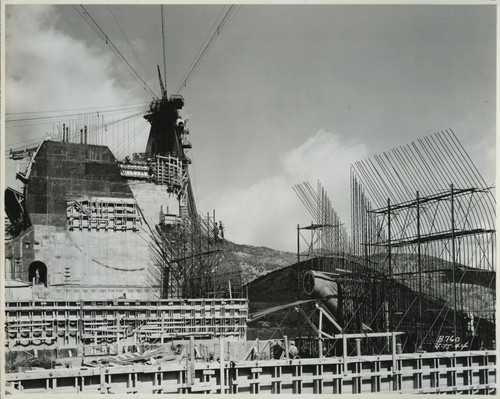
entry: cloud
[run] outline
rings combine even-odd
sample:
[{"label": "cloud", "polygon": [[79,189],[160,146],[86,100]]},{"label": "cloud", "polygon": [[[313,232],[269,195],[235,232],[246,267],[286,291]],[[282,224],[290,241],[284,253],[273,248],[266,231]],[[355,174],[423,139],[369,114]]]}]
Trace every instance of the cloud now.
[{"label": "cloud", "polygon": [[[45,5],[7,5],[6,22],[6,120],[46,116],[55,114],[18,114],[28,112],[75,110],[70,112],[58,112],[57,114],[70,114],[99,111],[99,107],[129,104],[139,104],[142,100],[128,87],[130,79],[116,79],[123,74],[122,68],[111,52],[104,49],[92,47],[82,40],[76,39],[63,32],[60,27],[60,16],[57,7]],[[90,117],[62,116],[57,119],[43,119],[35,121],[6,123],[6,148],[19,148],[37,145],[47,134],[53,132],[57,135],[59,131],[57,127],[59,123],[75,121],[75,129],[82,128],[84,124],[92,124]],[[127,132],[122,133],[121,142],[116,132],[113,142],[111,129],[108,131],[109,140],[99,141],[109,145],[116,154],[127,137]],[[110,123],[113,118],[104,116],[104,123]],[[117,113],[112,116],[116,120],[125,116]],[[139,128],[130,124],[127,128],[131,130]],[[138,143],[137,147],[142,148],[146,143]],[[11,163],[7,163],[6,168],[12,168]],[[145,124],[140,114],[138,118]],[[7,173],[8,177],[14,173]]]},{"label": "cloud", "polygon": [[293,191],[292,186],[307,180],[315,187],[318,179],[327,191],[333,206],[343,222],[348,223],[350,218],[349,168],[352,163],[366,156],[368,150],[365,145],[346,141],[338,134],[320,130],[300,146],[283,155],[280,169],[269,177],[249,187],[241,189],[229,189],[200,199],[200,206],[215,207],[217,219],[222,220],[225,226],[227,238],[238,243],[265,246],[281,250],[296,251],[296,226],[309,224],[312,218]]},{"label": "cloud", "polygon": [[6,36],[6,50],[7,112],[68,108],[89,107],[98,105],[117,104],[132,100],[131,95],[112,78],[111,74],[114,68],[112,54],[98,51],[56,29],[57,23],[59,17],[55,8],[51,6],[30,6],[20,7],[16,6],[15,9],[8,8]]}]

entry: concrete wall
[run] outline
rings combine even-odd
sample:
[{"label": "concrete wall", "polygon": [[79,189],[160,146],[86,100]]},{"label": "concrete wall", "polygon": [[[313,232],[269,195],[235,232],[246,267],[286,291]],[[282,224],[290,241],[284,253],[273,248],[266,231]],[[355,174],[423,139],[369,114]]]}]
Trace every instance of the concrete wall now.
[{"label": "concrete wall", "polygon": [[34,260],[34,248],[35,244],[34,235],[34,228],[30,227],[10,242],[5,244],[5,256],[6,260],[5,265],[5,276],[6,280],[18,280],[28,282],[27,265],[31,264]]},{"label": "concrete wall", "polygon": [[54,142],[45,141],[35,157],[25,190],[26,206],[33,224],[44,224],[65,227],[66,223],[66,208],[68,199],[74,199],[91,196],[102,197],[129,198],[133,197],[125,178],[121,176],[119,168],[114,157],[109,148],[102,146]]},{"label": "concrete wall", "polygon": [[[126,294],[127,298],[144,298],[144,292],[158,291],[154,275],[155,267],[149,260],[149,235],[146,230],[118,232],[108,231],[64,231],[53,226],[36,225],[31,228],[31,232],[13,241],[9,246],[14,259],[21,257],[23,266],[10,273],[10,278],[29,282],[28,275],[29,266],[34,261],[43,262],[47,268],[47,286],[50,290],[38,290],[42,298],[52,298],[50,291],[58,298],[64,297],[63,291],[79,292],[84,299],[112,299]],[[69,294],[69,298],[80,299],[80,295]],[[155,294],[151,292],[152,297],[158,297],[159,291]],[[31,247],[27,249],[28,238],[30,243]],[[13,294],[11,289],[8,294]]]},{"label": "concrete wall", "polygon": [[136,181],[130,182],[130,187],[138,205],[144,217],[151,228],[160,222],[160,211],[162,210],[164,215],[171,214],[179,215],[179,201],[175,195],[167,192],[166,186],[156,185],[150,182]]},{"label": "concrete wall", "polygon": [[[29,267],[34,261],[43,262],[47,269],[46,288],[42,287],[28,288],[8,288],[7,299],[24,299],[28,298],[77,300],[84,299],[112,299],[125,296],[130,299],[159,298],[158,272],[150,257],[150,231],[143,219],[137,225],[139,231],[121,231],[88,229],[69,231],[67,217],[67,205],[70,200],[92,197],[121,198],[132,200],[134,196],[126,179],[120,175],[120,170],[112,153],[107,147],[69,143],[44,142],[34,160],[25,190],[26,206],[32,225],[6,245],[7,264],[6,279],[31,283],[29,276]],[[156,187],[149,182],[148,189],[137,199],[145,202],[139,206],[154,225],[159,221],[159,211],[162,204],[165,211],[171,198],[164,187]]]}]

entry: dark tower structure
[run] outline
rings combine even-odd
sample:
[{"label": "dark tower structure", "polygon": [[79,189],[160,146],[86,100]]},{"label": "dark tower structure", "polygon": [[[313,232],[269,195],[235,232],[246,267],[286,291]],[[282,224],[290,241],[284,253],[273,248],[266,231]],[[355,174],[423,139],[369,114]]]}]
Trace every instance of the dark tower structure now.
[{"label": "dark tower structure", "polygon": [[191,148],[191,144],[188,139],[189,131],[184,120],[179,116],[179,111],[184,105],[184,100],[182,96],[178,95],[172,95],[168,98],[165,92],[162,98],[153,100],[150,106],[150,111],[144,117],[151,125],[151,127],[146,148],[146,152],[149,157],[153,159],[160,157],[172,157],[176,158],[181,162],[183,174],[187,180],[187,184],[182,194],[185,198],[180,198],[187,208],[187,212],[190,217],[195,217],[197,212],[191,185],[188,175],[188,166],[191,162],[190,158],[186,155],[186,151]]}]

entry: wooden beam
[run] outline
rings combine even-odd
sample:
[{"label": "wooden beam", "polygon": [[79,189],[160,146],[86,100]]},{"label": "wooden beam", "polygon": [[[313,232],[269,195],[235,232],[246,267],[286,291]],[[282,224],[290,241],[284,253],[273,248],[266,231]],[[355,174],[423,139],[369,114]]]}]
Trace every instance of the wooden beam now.
[{"label": "wooden beam", "polygon": [[329,313],[328,310],[326,310],[324,306],[321,302],[317,301],[315,305],[316,307],[337,329],[342,333],[343,329],[342,328]]},{"label": "wooden beam", "polygon": [[379,332],[377,333],[362,333],[340,334],[335,334],[332,338],[338,339],[342,339],[345,337],[346,339],[355,338],[364,338],[385,337],[392,337],[393,333],[396,336],[406,334],[403,332]]}]

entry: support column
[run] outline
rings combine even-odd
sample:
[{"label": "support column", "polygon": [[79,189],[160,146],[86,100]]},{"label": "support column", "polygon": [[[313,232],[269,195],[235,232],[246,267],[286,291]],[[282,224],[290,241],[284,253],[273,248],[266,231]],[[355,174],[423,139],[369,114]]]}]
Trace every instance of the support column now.
[{"label": "support column", "polygon": [[225,392],[225,384],[226,386],[225,377],[225,371],[224,350],[224,340],[222,334],[219,338],[219,350],[220,370],[220,378],[221,392],[219,393],[224,394]]},{"label": "support column", "polygon": [[318,357],[321,358],[323,357],[323,339],[322,335],[323,321],[323,315],[321,311],[319,311],[319,323],[318,342]]},{"label": "support column", "polygon": [[[454,341],[457,337],[457,297],[456,274],[456,265],[455,242],[455,234],[454,211],[454,189],[453,184],[450,185],[451,189],[451,240],[453,272],[453,288],[454,300],[453,319],[454,337]],[[454,350],[456,350],[456,340],[454,342]]]},{"label": "support column", "polygon": [[397,391],[398,389],[398,381],[397,370],[396,349],[396,336],[394,331],[391,332],[392,346],[392,364],[393,384],[393,391]]},{"label": "support column", "polygon": [[189,377],[188,384],[190,385],[194,385],[195,379],[195,361],[196,363],[195,357],[195,353],[194,336],[190,336],[189,339],[189,368],[188,366],[189,373]]},{"label": "support column", "polygon": [[[347,375],[348,372],[347,367],[347,358],[348,354],[347,343],[347,338],[345,334],[342,335],[343,345],[343,361],[344,371],[344,375]],[[341,384],[343,383],[341,382],[340,382]]]},{"label": "support column", "polygon": [[297,299],[299,299],[301,290],[300,267],[300,228],[298,223],[297,225],[297,285],[298,283],[297,290]]},{"label": "support column", "polygon": [[420,220],[420,205],[419,190],[416,193],[416,200],[417,206],[416,210],[417,216],[416,214],[417,222],[417,255],[418,263],[419,285],[419,319],[418,317],[419,322],[417,334],[417,347],[422,344],[422,283],[422,275],[421,252],[421,244],[420,239],[421,241]]},{"label": "support column", "polygon": [[[393,278],[392,263],[392,254],[391,231],[391,206],[390,197],[387,200],[387,207],[388,229],[388,250],[387,248],[388,256],[388,268],[389,274],[388,287],[386,287],[386,292],[387,314],[388,318],[387,322],[386,331],[388,332],[392,331],[393,306],[392,305],[392,287],[393,283],[392,278]],[[388,334],[387,339],[387,348],[390,352],[390,338]]]}]

